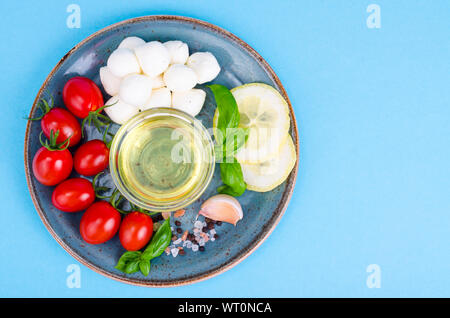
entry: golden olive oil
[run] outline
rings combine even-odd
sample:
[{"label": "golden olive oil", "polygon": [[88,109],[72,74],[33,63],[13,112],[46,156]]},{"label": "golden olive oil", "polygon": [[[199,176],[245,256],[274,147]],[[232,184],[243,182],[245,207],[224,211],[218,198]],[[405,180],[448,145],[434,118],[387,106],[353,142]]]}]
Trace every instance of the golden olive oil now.
[{"label": "golden olive oil", "polygon": [[117,160],[119,172],[123,179],[124,185],[132,194],[144,201],[171,201],[183,196],[202,181],[202,172],[209,163],[205,161],[204,147],[202,147],[201,137],[191,124],[179,118],[172,116],[160,116],[138,124],[129,131],[123,140]]}]

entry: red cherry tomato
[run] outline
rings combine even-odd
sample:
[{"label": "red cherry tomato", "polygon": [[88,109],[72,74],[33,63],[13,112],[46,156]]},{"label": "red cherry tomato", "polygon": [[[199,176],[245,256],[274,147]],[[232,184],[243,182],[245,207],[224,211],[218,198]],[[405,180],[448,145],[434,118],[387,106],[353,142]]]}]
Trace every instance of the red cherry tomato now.
[{"label": "red cherry tomato", "polygon": [[125,216],[122,223],[120,227],[119,234],[120,241],[122,245],[126,250],[130,251],[134,251],[139,250],[145,246],[149,241],[152,236],[153,232],[153,222],[150,216],[140,212],[135,211],[130,213]]},{"label": "red cherry tomato", "polygon": [[80,146],[75,153],[74,158],[74,167],[77,172],[82,175],[87,176],[91,176],[95,175],[104,170],[108,167],[109,159],[109,150],[105,143],[101,140],[95,139],[96,140],[91,140]]},{"label": "red cherry tomato", "polygon": [[104,105],[103,98],[100,90],[96,84],[91,80],[85,77],[75,77],[68,80],[63,89],[63,99],[66,106],[74,115],[80,118],[84,118],[88,116],[90,112],[95,111]]},{"label": "red cherry tomato", "polygon": [[80,232],[82,237],[87,243],[94,244],[101,244],[111,239],[117,232],[119,228],[121,220],[120,213],[109,203],[105,201],[98,201],[91,205],[86,211],[82,217],[80,225]]},{"label": "red cherry tomato", "polygon": [[87,209],[95,200],[95,192],[91,182],[85,179],[81,178],[71,178],[73,179],[68,179],[59,184],[54,190],[52,196],[52,202],[55,207],[60,210],[67,212],[76,212]]},{"label": "red cherry tomato", "polygon": [[43,184],[48,186],[52,186],[57,184],[66,179],[70,174],[72,170],[73,165],[73,161],[71,153],[67,149],[61,150],[50,150],[45,147],[41,147],[36,153],[33,159],[32,167],[34,175],[39,182]]},{"label": "red cherry tomato", "polygon": [[81,128],[79,123],[75,117],[68,111],[64,109],[60,108],[51,108],[42,118],[41,123],[41,127],[44,134],[49,139],[51,131],[60,131],[56,140],[57,143],[62,143],[70,137],[70,141],[69,145],[72,146],[78,144],[81,138]]}]

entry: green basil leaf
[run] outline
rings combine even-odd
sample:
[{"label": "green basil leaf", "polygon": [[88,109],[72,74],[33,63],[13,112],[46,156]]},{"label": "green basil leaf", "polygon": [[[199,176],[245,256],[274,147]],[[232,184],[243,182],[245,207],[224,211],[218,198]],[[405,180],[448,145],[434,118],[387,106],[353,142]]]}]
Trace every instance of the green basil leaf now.
[{"label": "green basil leaf", "polygon": [[[231,157],[233,157],[236,153],[246,142],[248,138],[249,128],[227,128],[227,135],[225,141],[225,145],[224,158],[226,162],[229,162]],[[235,160],[231,159],[232,163]]]},{"label": "green basil leaf", "polygon": [[220,130],[223,136],[227,136],[227,128],[237,128],[239,124],[240,120],[240,116],[235,98],[234,97],[228,88],[222,85],[215,84],[207,86],[211,89],[212,93],[213,92],[219,113],[217,128]]},{"label": "green basil leaf", "polygon": [[160,256],[169,245],[171,241],[172,236],[172,232],[170,226],[170,217],[164,221],[164,222],[153,237],[151,242],[143,252],[142,259],[150,261],[152,259]]},{"label": "green basil leaf", "polygon": [[241,167],[234,157],[237,151],[244,145],[248,138],[249,129],[239,128],[240,116],[235,98],[226,86],[213,84],[208,86],[213,93],[217,105],[218,117],[217,128],[221,135],[215,148],[216,160],[220,160],[221,177],[224,185],[218,188],[218,192],[228,194],[234,196],[240,196],[246,191],[246,184],[244,181]]},{"label": "green basil leaf", "polygon": [[214,147],[214,151],[215,159],[216,163],[219,163],[225,161],[225,147],[226,146],[222,145],[215,144]]},{"label": "green basil leaf", "polygon": [[150,261],[145,260],[141,260],[139,263],[139,268],[141,272],[144,276],[148,276],[148,275],[150,271]]},{"label": "green basil leaf", "polygon": [[128,274],[132,274],[138,271],[139,271],[139,265],[140,261],[139,259],[129,262],[126,266],[124,272]]},{"label": "green basil leaf", "polygon": [[123,272],[125,272],[125,270],[128,264],[135,261],[139,260],[141,256],[142,252],[138,251],[127,251],[121,256],[115,268]]},{"label": "green basil leaf", "polygon": [[222,185],[217,188],[217,192],[221,194],[225,194],[236,197],[242,195],[242,193],[239,193],[233,190],[230,186],[226,185]]},{"label": "green basil leaf", "polygon": [[218,188],[218,193],[228,194],[234,196],[240,196],[245,192],[246,188],[246,184],[244,180],[242,172],[241,166],[236,160],[231,163],[220,163],[220,169],[222,181],[225,185]]}]

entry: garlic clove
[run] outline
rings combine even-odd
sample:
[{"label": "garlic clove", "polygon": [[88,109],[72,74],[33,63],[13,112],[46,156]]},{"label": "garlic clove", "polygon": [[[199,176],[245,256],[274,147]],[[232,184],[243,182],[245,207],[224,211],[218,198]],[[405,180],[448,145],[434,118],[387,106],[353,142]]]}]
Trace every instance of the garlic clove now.
[{"label": "garlic clove", "polygon": [[199,214],[209,218],[216,221],[221,221],[229,223],[236,225],[238,221],[243,218],[243,211],[241,206],[238,200],[231,196],[224,194],[219,194],[211,197],[202,204]]}]

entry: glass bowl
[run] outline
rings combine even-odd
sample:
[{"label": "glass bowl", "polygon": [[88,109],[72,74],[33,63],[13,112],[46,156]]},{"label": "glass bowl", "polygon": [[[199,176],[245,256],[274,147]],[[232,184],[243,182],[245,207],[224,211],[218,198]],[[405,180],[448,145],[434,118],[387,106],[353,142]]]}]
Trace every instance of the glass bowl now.
[{"label": "glass bowl", "polygon": [[171,108],[153,108],[140,113],[121,126],[115,135],[111,144],[109,161],[112,178],[117,188],[126,199],[136,205],[149,211],[164,212],[174,211],[184,208],[198,199],[208,186],[213,176],[215,164],[214,151],[214,146],[209,133],[199,120],[182,111]]}]

